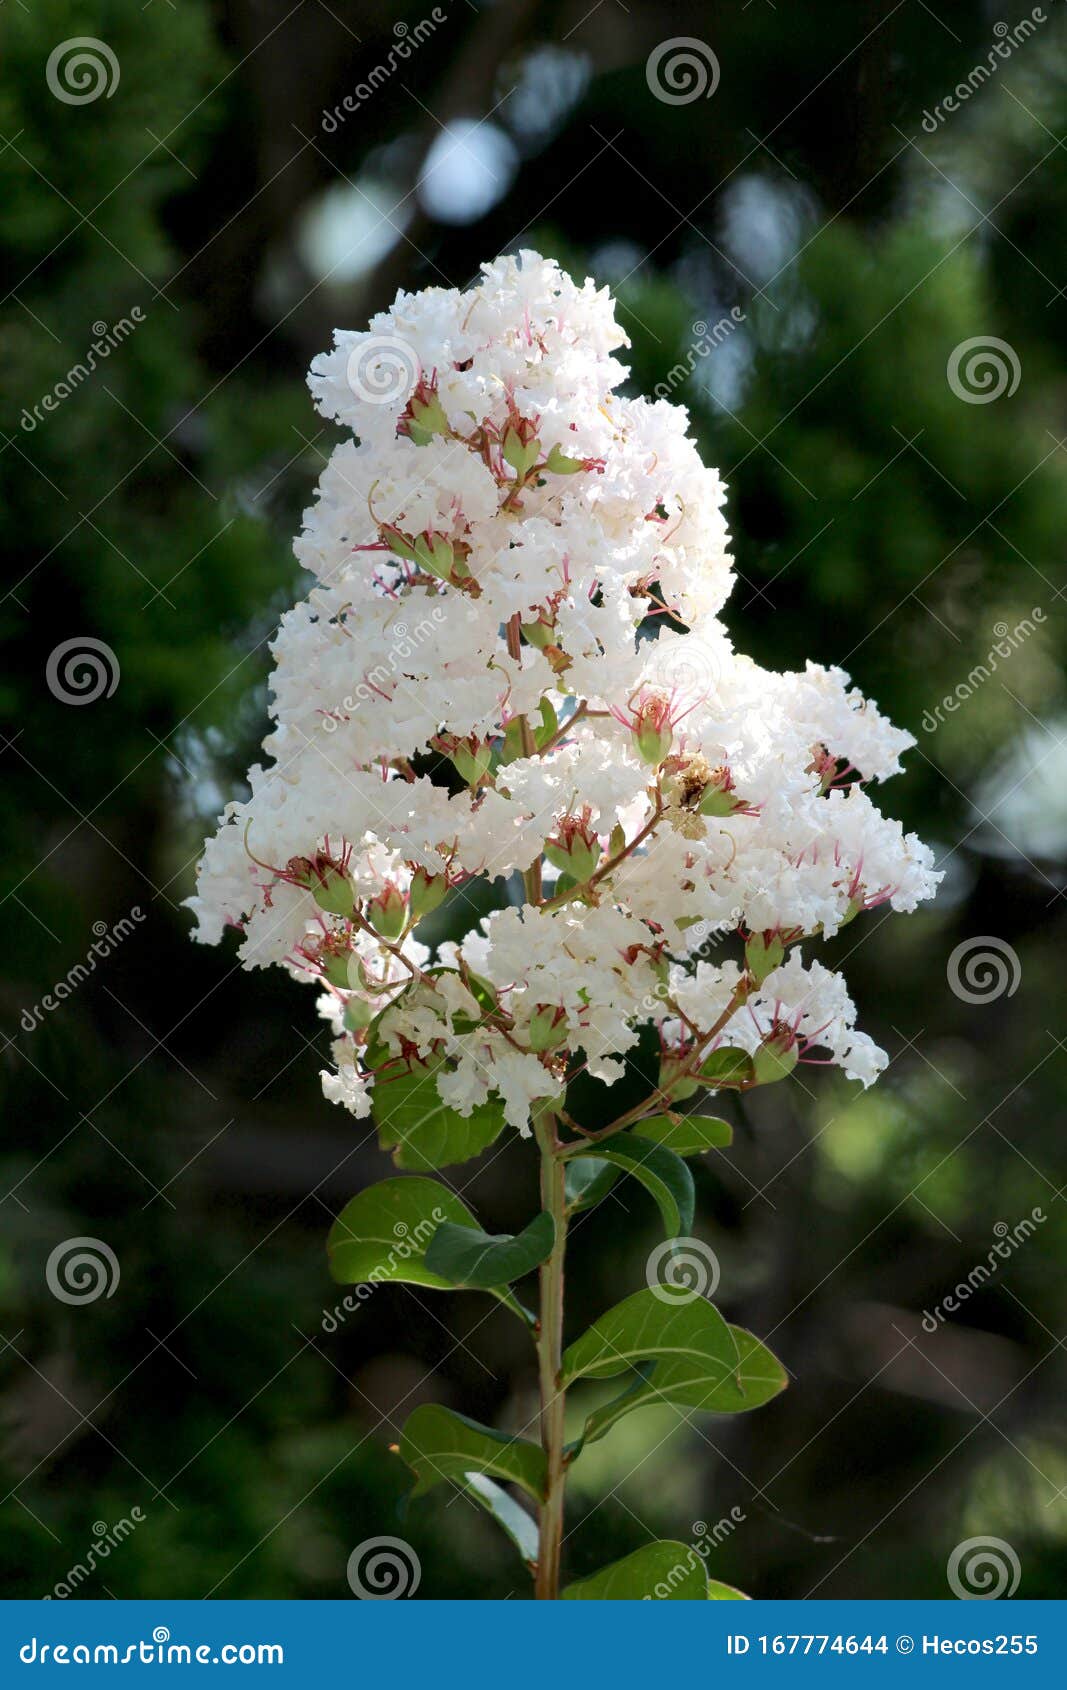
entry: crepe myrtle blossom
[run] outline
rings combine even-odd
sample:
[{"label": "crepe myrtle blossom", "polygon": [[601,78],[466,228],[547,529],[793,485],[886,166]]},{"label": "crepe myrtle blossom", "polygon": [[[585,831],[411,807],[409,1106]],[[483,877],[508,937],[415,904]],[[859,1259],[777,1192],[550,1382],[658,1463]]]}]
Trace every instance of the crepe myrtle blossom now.
[{"label": "crepe myrtle blossom", "polygon": [[[245,966],[278,964],[324,989],[338,1027],[326,1095],[363,1115],[375,1076],[367,1028],[383,1012],[376,1043],[443,1058],[436,1083],[442,1098],[463,1115],[493,1093],[521,1133],[537,1100],[559,1097],[568,1072],[583,1063],[611,1080],[636,1033],[629,1019],[648,1000],[670,1022],[671,1002],[648,997],[647,974],[670,963],[673,999],[698,1037],[734,1003],[718,1042],[822,1041],[825,1057],[868,1084],[884,1059],[855,1032],[853,1008],[839,980],[795,951],[759,988],[734,965],[701,963],[688,984],[684,967],[690,929],[787,934],[790,947],[834,931],[876,901],[909,911],[936,888],[929,850],[873,806],[868,787],[894,773],[910,741],[852,687],[843,671],[809,663],[801,674],[772,674],[732,651],[718,618],[732,581],[720,477],[701,463],[680,406],[617,396],[624,339],[606,291],[574,284],[553,264],[527,252],[487,265],[474,288],[403,294],[362,333],[342,332],[313,365],[309,384],[320,411],[354,434],[335,447],[295,549],[315,580],[274,639],[273,724],[248,802],[230,804],[204,856],[193,906],[203,941],[236,928]],[[456,1020],[417,934],[418,921],[474,875],[509,882],[525,876],[524,904],[484,920],[456,950],[457,981],[471,970],[490,983],[489,996]],[[418,378],[389,403],[361,398],[346,376],[351,362],[375,335],[408,346]],[[389,665],[396,628],[431,601],[442,611],[437,638]],[[669,685],[690,640],[717,654],[700,692]],[[359,711],[345,710],[355,685],[379,668],[391,677]]]},{"label": "crepe myrtle blossom", "polygon": [[[693,1182],[683,1157],[730,1141],[726,1122],[681,1112],[688,1098],[782,1081],[799,1062],[828,1063],[868,1086],[887,1059],[861,1030],[843,979],[809,953],[876,904],[910,912],[937,888],[930,851],[871,800],[911,742],[834,667],[776,674],[735,651],[720,618],[733,578],[720,477],[700,460],[683,407],[619,395],[626,341],[607,291],[574,283],[552,262],[525,251],[487,264],[474,287],[403,293],[362,332],[341,331],[312,365],[310,387],[319,412],[342,428],[295,547],[311,581],[305,598],[284,615],[273,643],[272,724],[246,800],[229,804],[205,849],[192,906],[203,943],[235,930],[244,967],[278,966],[313,985],[333,1044],[324,1095],[376,1128],[406,1176],[359,1193],[337,1218],[328,1243],[334,1277],[358,1284],[382,1269],[384,1238],[431,1238],[407,1274],[422,1286],[477,1285],[497,1296],[536,1338],[540,1379],[541,1445],[491,1430],[427,1404],[415,1409],[398,1447],[425,1487],[445,1474],[468,1486],[513,1537],[545,1598],[558,1595],[565,1473],[582,1448],[647,1399],[724,1413],[760,1406],[786,1382],[772,1353],[702,1299],[668,1343],[655,1335],[674,1314],[651,1281],[563,1350],[563,1262],[569,1215],[601,1198],[620,1168],[650,1187],[671,1237],[693,1230]],[[508,1126],[537,1140],[542,1212],[515,1238],[468,1232],[477,1223],[454,1190],[421,1175],[479,1154]],[[641,1039],[660,1053],[648,1096],[607,1124],[579,1121],[568,1085],[582,1073],[611,1088]],[[634,1355],[646,1361],[619,1399],[593,1410],[577,1447],[564,1445],[563,1396],[577,1378],[618,1375]],[[663,1543],[612,1568],[608,1595],[641,1595]],[[539,1314],[529,1316],[509,1286],[539,1267]],[[537,1529],[495,1479],[523,1487],[539,1508]],[[430,917],[446,905],[453,939],[434,944]],[[431,616],[434,639],[408,639]]]}]

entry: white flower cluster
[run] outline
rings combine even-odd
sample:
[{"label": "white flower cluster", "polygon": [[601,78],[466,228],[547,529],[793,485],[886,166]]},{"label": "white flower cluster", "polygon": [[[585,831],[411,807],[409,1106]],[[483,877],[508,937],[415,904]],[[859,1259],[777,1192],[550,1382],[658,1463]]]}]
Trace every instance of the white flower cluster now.
[{"label": "white flower cluster", "polygon": [[[403,294],[362,333],[341,332],[309,380],[319,411],[354,431],[331,456],[295,551],[318,582],[283,619],[276,639],[270,765],[251,770],[251,799],[229,806],[205,852],[193,905],[204,942],[236,926],[246,967],[278,963],[324,987],[322,1008],[337,1036],[325,1093],[363,1116],[374,1084],[432,1061],[441,1102],[465,1115],[494,1097],[521,1131],[538,1099],[556,1098],[580,1066],[610,1082],[644,1022],[659,1026],[666,1075],[681,1075],[725,1044],[754,1055],[759,1079],[814,1050],[868,1084],[886,1059],[860,1032],[843,981],[793,948],[884,900],[907,912],[936,889],[929,850],[873,806],[867,784],[895,773],[910,736],[892,727],[837,669],[773,674],[734,652],[718,615],[732,586],[722,483],[699,459],[682,407],[614,393],[626,372],[613,354],[626,343],[606,290],[576,285],[553,263],[529,252],[490,263],[474,288]],[[502,907],[436,956],[419,940],[418,923],[448,896],[460,909],[474,876],[498,879]],[[740,935],[742,962],[705,960],[712,937]]]}]

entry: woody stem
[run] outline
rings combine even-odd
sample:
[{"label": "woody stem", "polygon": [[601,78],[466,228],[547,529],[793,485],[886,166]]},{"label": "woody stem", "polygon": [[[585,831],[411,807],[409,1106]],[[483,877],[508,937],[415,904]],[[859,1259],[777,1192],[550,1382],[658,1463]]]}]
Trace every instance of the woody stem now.
[{"label": "woody stem", "polygon": [[540,1302],[537,1341],[539,1367],[541,1440],[546,1460],[545,1492],[540,1508],[538,1553],[535,1592],[536,1599],[558,1598],[560,1561],[563,1536],[566,1465],[564,1449],[565,1395],[560,1383],[562,1348],[564,1292],[564,1260],[566,1239],[565,1168],[559,1158],[555,1119],[551,1112],[540,1114],[535,1111],[533,1124],[541,1151],[541,1190],[543,1207],[554,1218],[555,1234],[552,1251],[540,1269]]}]

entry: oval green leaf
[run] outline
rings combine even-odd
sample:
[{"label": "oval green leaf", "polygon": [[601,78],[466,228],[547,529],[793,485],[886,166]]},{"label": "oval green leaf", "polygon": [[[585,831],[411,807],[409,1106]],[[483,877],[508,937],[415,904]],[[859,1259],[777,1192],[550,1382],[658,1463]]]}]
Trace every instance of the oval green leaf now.
[{"label": "oval green leaf", "polygon": [[[747,1330],[733,1326],[727,1328],[737,1356],[733,1366],[724,1372],[715,1356],[705,1357],[697,1351],[666,1354],[653,1361],[642,1363],[634,1380],[624,1391],[592,1412],[586,1420],[579,1448],[604,1436],[619,1419],[638,1408],[668,1403],[678,1408],[713,1413],[738,1413],[760,1407],[784,1388],[787,1378],[784,1368],[764,1345]],[[566,1354],[565,1363],[584,1338]],[[607,1376],[605,1368],[598,1368],[598,1376]],[[682,1307],[696,1307],[699,1299]]]},{"label": "oval green leaf", "polygon": [[698,1115],[674,1116],[669,1114],[660,1114],[638,1122],[633,1130],[643,1139],[663,1145],[681,1156],[699,1154],[711,1149],[730,1146],[733,1136],[732,1127],[724,1120],[714,1117]]},{"label": "oval green leaf", "polygon": [[426,1267],[450,1284],[487,1289],[511,1283],[525,1276],[550,1255],[555,1237],[555,1223],[550,1213],[542,1212],[518,1235],[490,1235],[464,1224],[442,1223],[433,1234],[426,1252]]},{"label": "oval green leaf", "polygon": [[772,1352],[747,1330],[733,1325],[730,1330],[740,1352],[737,1379],[745,1400],[742,1406],[746,1410],[761,1406],[782,1391],[788,1383],[788,1376],[785,1369]]},{"label": "oval green leaf", "polygon": [[479,1154],[498,1137],[504,1126],[503,1103],[494,1099],[476,1107],[468,1118],[441,1102],[436,1079],[449,1068],[442,1060],[409,1063],[393,1057],[380,1066],[372,1093],[372,1110],[382,1149],[391,1150],[397,1167],[419,1171],[459,1164]]},{"label": "oval green leaf", "polygon": [[[334,1222],[326,1239],[330,1277],[342,1284],[406,1283],[436,1289],[454,1289],[454,1281],[432,1270],[425,1257],[441,1224],[482,1236],[475,1217],[457,1195],[438,1181],[415,1175],[384,1180],[353,1197]],[[510,1291],[491,1288],[493,1294],[530,1327],[536,1318],[518,1302]]]},{"label": "oval green leaf", "polygon": [[619,1176],[618,1169],[610,1163],[597,1156],[591,1151],[587,1157],[571,1157],[565,1164],[565,1197],[568,1210],[573,1213],[595,1206],[609,1191]]},{"label": "oval green leaf", "polygon": [[417,1497],[447,1479],[465,1483],[471,1472],[518,1484],[538,1502],[543,1498],[547,1465],[541,1446],[490,1428],[436,1404],[427,1404],[417,1407],[408,1418],[401,1435],[398,1452],[415,1473],[418,1481],[412,1494]]},{"label": "oval green leaf", "polygon": [[745,1051],[737,1047],[723,1046],[707,1055],[697,1071],[697,1078],[712,1089],[738,1089],[754,1085],[755,1073],[751,1056]]},{"label": "oval green leaf", "polygon": [[650,1287],[635,1293],[602,1315],[562,1356],[561,1378],[565,1385],[581,1377],[606,1378],[620,1375],[640,1361],[661,1361],[687,1357],[700,1358],[719,1379],[727,1379],[739,1368],[739,1349],[728,1325],[711,1303],[699,1296],[668,1303]]},{"label": "oval green leaf", "polygon": [[[567,1160],[577,1160],[590,1156],[618,1167],[640,1181],[650,1192],[658,1205],[668,1237],[688,1235],[692,1229],[695,1204],[695,1194],[692,1176],[686,1165],[676,1153],[662,1145],[649,1142],[633,1133],[621,1133],[615,1137],[571,1151]],[[592,1201],[587,1192],[586,1201]]]},{"label": "oval green leaf", "polygon": [[451,1283],[426,1267],[426,1250],[442,1222],[477,1233],[477,1222],[462,1200],[439,1181],[415,1176],[387,1179],[360,1193],[347,1204],[332,1225],[326,1242],[331,1277],[344,1284],[396,1281],[447,1289]]}]

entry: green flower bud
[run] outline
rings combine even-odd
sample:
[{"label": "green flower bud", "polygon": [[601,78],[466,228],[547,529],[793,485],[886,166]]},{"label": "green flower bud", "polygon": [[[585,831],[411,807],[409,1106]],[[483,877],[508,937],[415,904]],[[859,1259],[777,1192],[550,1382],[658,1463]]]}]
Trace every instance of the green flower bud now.
[{"label": "green flower bud", "polygon": [[320,952],[319,959],[325,979],[331,984],[340,989],[347,990],[350,984],[349,977],[350,952],[346,949],[333,949]]},{"label": "green flower bud", "polygon": [[448,890],[447,876],[443,874],[432,875],[421,865],[416,871],[409,890],[409,903],[413,921],[418,921],[439,907],[446,897]]},{"label": "green flower bud", "polygon": [[722,817],[734,815],[740,812],[751,814],[757,813],[747,808],[745,800],[737,796],[731,771],[726,765],[707,770],[707,784],[700,797],[697,808],[701,815]]},{"label": "green flower bud", "polygon": [[451,754],[452,761],[462,779],[472,786],[476,786],[488,772],[492,764],[493,752],[489,741],[480,742],[474,738],[459,741]]},{"label": "green flower bud", "polygon": [[842,928],[855,919],[865,908],[864,902],[856,897],[852,897],[847,908],[846,912],[842,918],[839,925]]},{"label": "green flower bud", "polygon": [[432,533],[418,535],[414,541],[414,549],[415,559],[424,571],[446,581],[452,576],[455,560],[455,552],[452,542],[443,535]]},{"label": "green flower bud", "polygon": [[569,815],[561,818],[556,835],[546,840],[544,853],[549,862],[561,872],[570,875],[576,884],[583,884],[590,879],[595,871],[601,855],[600,843],[590,824],[591,813],[587,805],[579,816]]},{"label": "green flower bud", "polygon": [[732,815],[737,807],[736,801],[724,790],[710,787],[697,804],[700,815],[714,817],[724,817]]},{"label": "green flower bud", "polygon": [[327,913],[348,918],[352,918],[355,907],[355,899],[351,883],[347,874],[331,865],[318,871],[319,878],[314,881],[311,888],[314,899],[319,908]]},{"label": "green flower bud", "polygon": [[546,461],[546,468],[554,473],[561,474],[572,474],[582,470],[584,466],[583,461],[565,456],[558,444],[553,444]]},{"label": "green flower bud", "polygon": [[785,946],[780,937],[769,934],[755,934],[748,940],[745,950],[746,967],[757,985],[762,985],[768,975],[781,965],[785,955]]},{"label": "green flower bud", "polygon": [[406,408],[397,425],[397,434],[408,436],[417,446],[427,445],[436,433],[446,437],[451,433],[449,423],[438,396],[436,371],[428,378],[420,375]]},{"label": "green flower bud", "polygon": [[553,643],[555,631],[553,625],[540,620],[529,623],[521,623],[521,630],[528,643],[538,649],[543,649]]},{"label": "green flower bud", "polygon": [[541,447],[540,441],[533,432],[533,425],[519,417],[506,431],[502,445],[502,455],[506,463],[514,469],[518,478],[523,479],[535,465],[540,455]]},{"label": "green flower bud", "polygon": [[311,890],[315,880],[316,871],[314,862],[305,857],[292,857],[287,863],[283,872],[283,878],[291,884],[306,890]]},{"label": "green flower bud", "polygon": [[669,755],[673,741],[673,728],[670,717],[670,702],[663,694],[649,693],[641,698],[635,711],[632,726],[634,741],[638,754],[645,763],[656,768]]},{"label": "green flower bud", "polygon": [[752,1059],[756,1085],[773,1083],[788,1076],[796,1066],[799,1058],[799,1049],[795,1034],[787,1027],[777,1027],[753,1054]]},{"label": "green flower bud", "polygon": [[566,1041],[568,1034],[566,1013],[560,1005],[537,1005],[531,1020],[528,1033],[529,1049],[538,1053],[553,1049]]},{"label": "green flower bud", "polygon": [[380,534],[382,539],[394,554],[409,562],[415,563],[419,561],[415,542],[410,539],[400,530],[393,525],[385,524],[380,528]]},{"label": "green flower bud", "polygon": [[367,906],[368,921],[382,937],[391,941],[399,937],[406,925],[408,910],[407,900],[397,886],[388,881]]},{"label": "green flower bud", "polygon": [[352,997],[348,1001],[343,1012],[343,1023],[346,1029],[351,1032],[363,1031],[373,1019],[376,1012],[373,1007],[362,998]]},{"label": "green flower bud", "polygon": [[410,406],[411,416],[406,432],[416,445],[427,445],[434,435],[448,436],[450,429],[448,420],[436,392],[429,401],[424,403],[413,396]]}]

